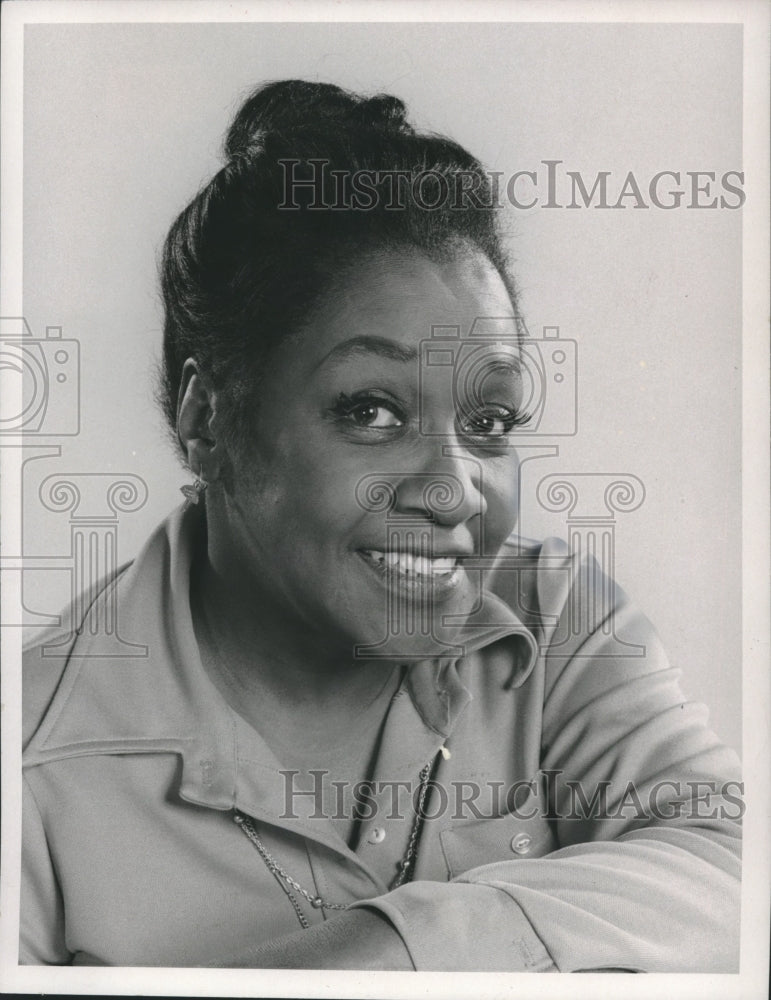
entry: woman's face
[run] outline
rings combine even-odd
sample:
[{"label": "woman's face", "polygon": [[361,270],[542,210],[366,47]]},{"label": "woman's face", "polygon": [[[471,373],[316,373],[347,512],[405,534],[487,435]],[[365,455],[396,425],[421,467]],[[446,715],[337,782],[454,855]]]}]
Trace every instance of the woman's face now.
[{"label": "woman's face", "polygon": [[[445,615],[464,616],[474,607],[480,591],[480,558],[493,557],[514,527],[517,514],[517,458],[512,445],[521,415],[518,358],[511,301],[498,273],[483,255],[464,255],[437,264],[420,255],[390,254],[365,259],[314,314],[304,330],[281,346],[265,372],[252,454],[237,464],[234,493],[226,507],[226,531],[232,558],[275,614],[333,648],[376,646],[379,656],[419,656],[437,640],[448,641],[455,629],[444,624]],[[485,324],[469,337],[475,319],[496,317]]]}]

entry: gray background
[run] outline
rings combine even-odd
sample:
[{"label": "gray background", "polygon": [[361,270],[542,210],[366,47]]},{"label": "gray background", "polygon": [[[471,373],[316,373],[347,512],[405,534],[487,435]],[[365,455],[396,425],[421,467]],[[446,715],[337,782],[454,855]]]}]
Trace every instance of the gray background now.
[{"label": "gray background", "polygon": [[[219,144],[231,116],[252,85],[285,76],[327,80],[365,92],[389,91],[405,99],[418,125],[454,136],[494,170],[537,170],[542,159],[556,159],[590,179],[599,170],[612,170],[616,187],[630,169],[643,183],[658,170],[741,170],[741,26],[729,25],[405,24],[299,24],[35,25],[24,29],[24,312],[36,337],[53,324],[81,344],[81,432],[62,441],[62,458],[31,463],[25,489],[25,554],[59,555],[68,549],[67,517],[42,511],[36,496],[40,479],[53,472],[132,472],[147,481],[150,499],[142,510],[122,517],[119,534],[121,560],[132,557],[152,529],[179,500],[178,486],[188,480],[169,448],[151,388],[162,326],[155,268],[159,249],[172,218],[219,166]],[[616,577],[655,623],[691,697],[708,702],[716,732],[738,748],[741,731],[740,457],[741,211],[676,209],[509,211],[515,268],[531,333],[551,324],[579,342],[580,434],[560,441],[560,457],[532,463],[523,498],[522,529],[529,535],[566,534],[565,517],[540,510],[533,492],[540,477],[557,472],[628,472],[641,478],[648,494],[640,510],[617,517]],[[25,590],[27,606],[52,613],[69,599],[69,574],[51,571],[27,574]]]}]

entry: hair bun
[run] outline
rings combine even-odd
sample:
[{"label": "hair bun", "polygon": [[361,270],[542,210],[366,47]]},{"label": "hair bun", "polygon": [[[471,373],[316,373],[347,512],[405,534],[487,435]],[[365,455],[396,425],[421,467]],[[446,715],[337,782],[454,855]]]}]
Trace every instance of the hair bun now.
[{"label": "hair bun", "polygon": [[405,105],[399,98],[385,94],[362,98],[333,84],[315,83],[299,80],[284,80],[262,86],[252,93],[239,110],[227,134],[224,145],[225,154],[230,159],[257,152],[262,149],[266,136],[271,133],[283,134],[305,128],[317,131],[328,126],[334,131],[344,128],[360,129],[377,128],[411,134],[415,132],[407,121]]},{"label": "hair bun", "polygon": [[378,126],[385,126],[400,131],[415,132],[406,120],[406,108],[403,102],[399,98],[386,94],[380,94],[362,101],[359,105],[357,111],[363,123]]}]

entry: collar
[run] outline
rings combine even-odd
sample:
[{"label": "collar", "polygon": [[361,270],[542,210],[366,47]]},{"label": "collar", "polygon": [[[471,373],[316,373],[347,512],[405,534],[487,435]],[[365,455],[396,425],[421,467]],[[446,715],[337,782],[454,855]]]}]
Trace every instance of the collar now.
[{"label": "collar", "polygon": [[[24,754],[25,767],[56,759],[97,754],[175,752],[183,759],[183,775],[179,792],[183,798],[219,809],[232,809],[237,798],[238,719],[210,680],[202,666],[193,627],[189,597],[190,574],[196,534],[200,528],[200,509],[179,507],[156,529],[134,562],[104,589],[115,588],[120,636],[128,642],[140,643],[145,655],[105,656],[98,651],[97,599],[86,616],[53,699]],[[414,706],[425,727],[442,739],[447,736],[472,696],[459,676],[459,664],[488,667],[494,661],[507,667],[510,688],[524,684],[538,656],[535,637],[504,600],[486,590],[479,605],[458,631],[452,652],[428,657],[409,668],[407,687]],[[276,759],[266,749],[264,760],[267,767]]]}]

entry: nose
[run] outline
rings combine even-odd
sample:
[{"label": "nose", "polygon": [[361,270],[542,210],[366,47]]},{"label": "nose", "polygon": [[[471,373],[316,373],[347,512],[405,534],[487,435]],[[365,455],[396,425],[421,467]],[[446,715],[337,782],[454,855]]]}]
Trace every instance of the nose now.
[{"label": "nose", "polygon": [[403,473],[396,484],[394,510],[405,515],[420,515],[440,525],[451,527],[465,523],[478,516],[483,519],[488,507],[483,490],[483,472],[481,463],[477,459],[465,452],[462,446],[436,438],[426,444],[426,456],[420,468]]}]

